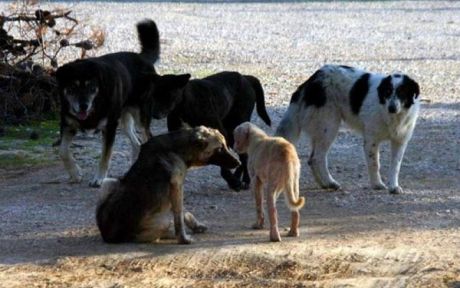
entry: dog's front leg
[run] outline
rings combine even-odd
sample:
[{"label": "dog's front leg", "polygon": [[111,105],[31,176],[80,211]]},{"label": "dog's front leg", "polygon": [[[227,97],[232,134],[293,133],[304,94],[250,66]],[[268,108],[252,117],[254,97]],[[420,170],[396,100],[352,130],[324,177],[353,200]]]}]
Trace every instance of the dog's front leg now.
[{"label": "dog's front leg", "polygon": [[104,130],[102,130],[103,138],[103,146],[102,153],[98,169],[93,179],[89,185],[92,187],[100,187],[104,179],[106,178],[112,152],[112,149],[116,133],[117,122],[109,122]]},{"label": "dog's front leg", "polygon": [[59,151],[60,156],[64,163],[64,166],[68,173],[70,177],[69,182],[74,183],[81,182],[82,178],[81,170],[79,166],[75,162],[75,160],[72,155],[69,148],[72,142],[72,140],[76,133],[73,129],[63,128],[61,133],[61,141]]},{"label": "dog's front leg", "polygon": [[400,142],[392,140],[391,143],[391,150],[392,154],[390,170],[389,177],[389,193],[394,194],[399,194],[403,192],[402,188],[399,185],[398,180],[400,168],[405,150],[407,146],[407,141]]},{"label": "dog's front leg", "polygon": [[235,178],[240,179],[241,179],[242,176],[242,186],[241,184],[242,189],[248,189],[250,185],[250,178],[247,166],[247,162],[248,156],[245,152],[245,154],[239,154],[240,162],[241,160],[241,165],[237,167],[233,175],[234,175]]},{"label": "dog's front leg", "polygon": [[174,222],[175,234],[177,238],[179,244],[190,244],[192,241],[191,237],[186,234],[184,223],[183,199],[183,192],[182,188],[181,181],[172,181],[170,187],[170,197],[174,218]]},{"label": "dog's front leg", "polygon": [[369,136],[365,136],[364,143],[364,150],[365,156],[367,163],[370,182],[372,188],[378,190],[387,189],[381,178],[379,168],[380,170],[379,155],[379,142],[373,137]]}]

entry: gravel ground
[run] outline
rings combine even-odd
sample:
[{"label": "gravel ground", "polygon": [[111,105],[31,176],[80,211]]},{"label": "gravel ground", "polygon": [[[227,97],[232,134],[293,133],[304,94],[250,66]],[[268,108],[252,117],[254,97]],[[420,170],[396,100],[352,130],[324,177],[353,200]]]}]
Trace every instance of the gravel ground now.
[{"label": "gravel ground", "polygon": [[[301,236],[298,240],[284,237],[282,243],[268,244],[268,231],[253,231],[249,229],[255,217],[255,209],[250,192],[230,193],[214,167],[190,171],[186,184],[186,206],[209,225],[208,233],[195,236],[195,243],[185,247],[167,241],[154,245],[107,245],[102,243],[94,222],[94,211],[98,192],[85,184],[73,185],[66,184],[61,165],[31,170],[2,171],[0,194],[0,287],[22,287],[34,284],[44,287],[141,287],[204,286],[255,287],[460,287],[460,147],[460,1],[385,2],[345,2],[221,4],[136,3],[81,2],[72,4],[79,18],[88,18],[107,29],[107,42],[101,53],[125,50],[138,51],[134,24],[142,18],[152,18],[158,23],[162,40],[162,56],[157,66],[160,73],[190,73],[197,78],[222,70],[236,70],[259,77],[264,85],[266,101],[274,126],[267,129],[255,115],[253,121],[269,132],[273,132],[285,110],[293,91],[317,69],[327,63],[339,63],[384,73],[399,71],[409,74],[421,84],[423,104],[419,122],[403,162],[400,182],[406,193],[396,196],[369,189],[360,138],[343,127],[330,154],[331,172],[344,187],[342,191],[331,193],[316,188],[306,161],[309,150],[305,139],[297,146],[303,165],[301,184],[302,193],[308,200],[302,214]],[[85,148],[75,148],[76,158],[85,168],[85,182],[90,180],[100,149],[98,137],[83,134],[76,141]],[[129,146],[123,136],[117,138],[110,174],[121,176],[128,167]],[[279,200],[281,227],[288,226],[288,212]],[[383,176],[388,169],[388,145],[382,148]],[[164,131],[165,121],[156,121],[153,126],[155,134]]]}]

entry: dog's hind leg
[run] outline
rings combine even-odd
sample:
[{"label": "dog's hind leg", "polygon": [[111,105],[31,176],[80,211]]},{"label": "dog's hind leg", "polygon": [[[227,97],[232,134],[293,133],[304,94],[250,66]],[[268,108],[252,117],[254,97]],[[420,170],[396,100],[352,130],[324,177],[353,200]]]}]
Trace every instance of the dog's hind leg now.
[{"label": "dog's hind leg", "polygon": [[316,181],[316,182],[320,184],[322,188],[335,190],[340,189],[340,184],[333,179],[328,170],[328,162],[327,158],[329,150],[337,135],[341,121],[340,116],[334,117],[334,113],[329,113],[332,115],[320,115],[323,117],[316,117],[312,119],[312,123],[308,123],[306,130],[311,139],[311,143],[312,149],[308,164],[311,168]]},{"label": "dog's hind leg", "polygon": [[391,150],[392,154],[389,175],[389,192],[392,194],[399,194],[403,192],[402,188],[399,185],[398,181],[399,173],[401,165],[405,150],[407,146],[407,140],[400,142],[392,140],[391,143]]},{"label": "dog's hind leg", "polygon": [[115,138],[116,133],[117,121],[113,121],[108,123],[106,127],[102,131],[103,138],[102,153],[98,169],[93,179],[90,183],[90,187],[100,187],[104,179],[106,178],[112,152],[112,149]]},{"label": "dog's hind leg", "polygon": [[256,212],[257,216],[256,223],[251,227],[254,229],[263,229],[264,225],[264,215],[263,202],[262,183],[258,177],[254,177],[254,178],[251,185],[252,185],[252,189],[254,194],[256,207]]},{"label": "dog's hind leg", "polygon": [[207,226],[206,226],[195,218],[193,214],[189,212],[185,212],[184,215],[184,219],[186,226],[190,228],[193,232],[194,233],[203,233],[207,230]]},{"label": "dog's hind leg", "polygon": [[277,192],[272,189],[277,186],[273,185],[271,184],[273,183],[268,183],[265,187],[265,193],[267,197],[267,202],[270,224],[270,241],[275,242],[280,242],[281,238],[278,227],[278,215],[276,206]]},{"label": "dog's hind leg", "polygon": [[72,140],[76,133],[76,131],[72,129],[68,128],[63,128],[62,130],[61,141],[59,150],[60,156],[64,163],[65,168],[69,174],[70,177],[69,182],[76,183],[81,182],[82,178],[81,170],[79,166],[75,162],[75,160],[72,155],[69,149],[72,142]]},{"label": "dog's hind leg", "polygon": [[380,173],[379,152],[379,141],[373,137],[370,133],[364,133],[364,150],[365,156],[367,163],[368,168],[368,172],[370,183],[373,189],[378,190],[386,189],[386,185],[382,181]]},{"label": "dog's hind leg", "polygon": [[135,126],[135,122],[133,117],[129,112],[125,112],[122,116],[122,122],[123,130],[129,139],[132,147],[132,151],[131,160],[133,164],[136,160],[139,154],[140,150],[140,146],[141,144],[136,134]]}]

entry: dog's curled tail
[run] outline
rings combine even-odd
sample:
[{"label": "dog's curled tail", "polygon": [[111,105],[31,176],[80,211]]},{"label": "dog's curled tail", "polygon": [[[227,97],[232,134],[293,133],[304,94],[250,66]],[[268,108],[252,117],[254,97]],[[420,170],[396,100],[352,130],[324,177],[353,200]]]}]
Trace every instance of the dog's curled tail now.
[{"label": "dog's curled tail", "polygon": [[262,86],[260,82],[256,77],[249,75],[244,75],[245,78],[249,81],[255,92],[256,96],[256,107],[257,113],[265,123],[269,126],[271,126],[271,120],[266,110],[265,104],[264,93]]},{"label": "dog's curled tail", "polygon": [[288,184],[285,191],[285,196],[286,202],[288,206],[291,211],[297,211],[303,207],[305,203],[305,197],[299,197],[299,185],[300,165],[299,163],[296,164],[292,163],[290,169],[289,173]]},{"label": "dog's curled tail", "polygon": [[145,57],[149,62],[154,63],[159,59],[160,51],[160,43],[159,32],[156,24],[153,20],[147,19],[138,23],[137,26],[138,35],[141,47],[141,55]]}]

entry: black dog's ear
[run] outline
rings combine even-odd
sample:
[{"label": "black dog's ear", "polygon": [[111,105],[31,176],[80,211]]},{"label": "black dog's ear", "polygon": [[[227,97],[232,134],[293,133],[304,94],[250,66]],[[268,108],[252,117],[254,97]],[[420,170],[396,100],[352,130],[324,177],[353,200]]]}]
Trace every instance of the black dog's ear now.
[{"label": "black dog's ear", "polygon": [[184,87],[188,82],[191,76],[190,74],[184,74],[176,75],[168,74],[166,75],[160,76],[158,80],[160,85],[170,88],[175,89],[179,89]]},{"label": "black dog's ear", "polygon": [[420,93],[420,89],[418,83],[409,77],[408,76],[404,76],[403,85],[406,86],[411,96],[415,99],[417,99]]}]

